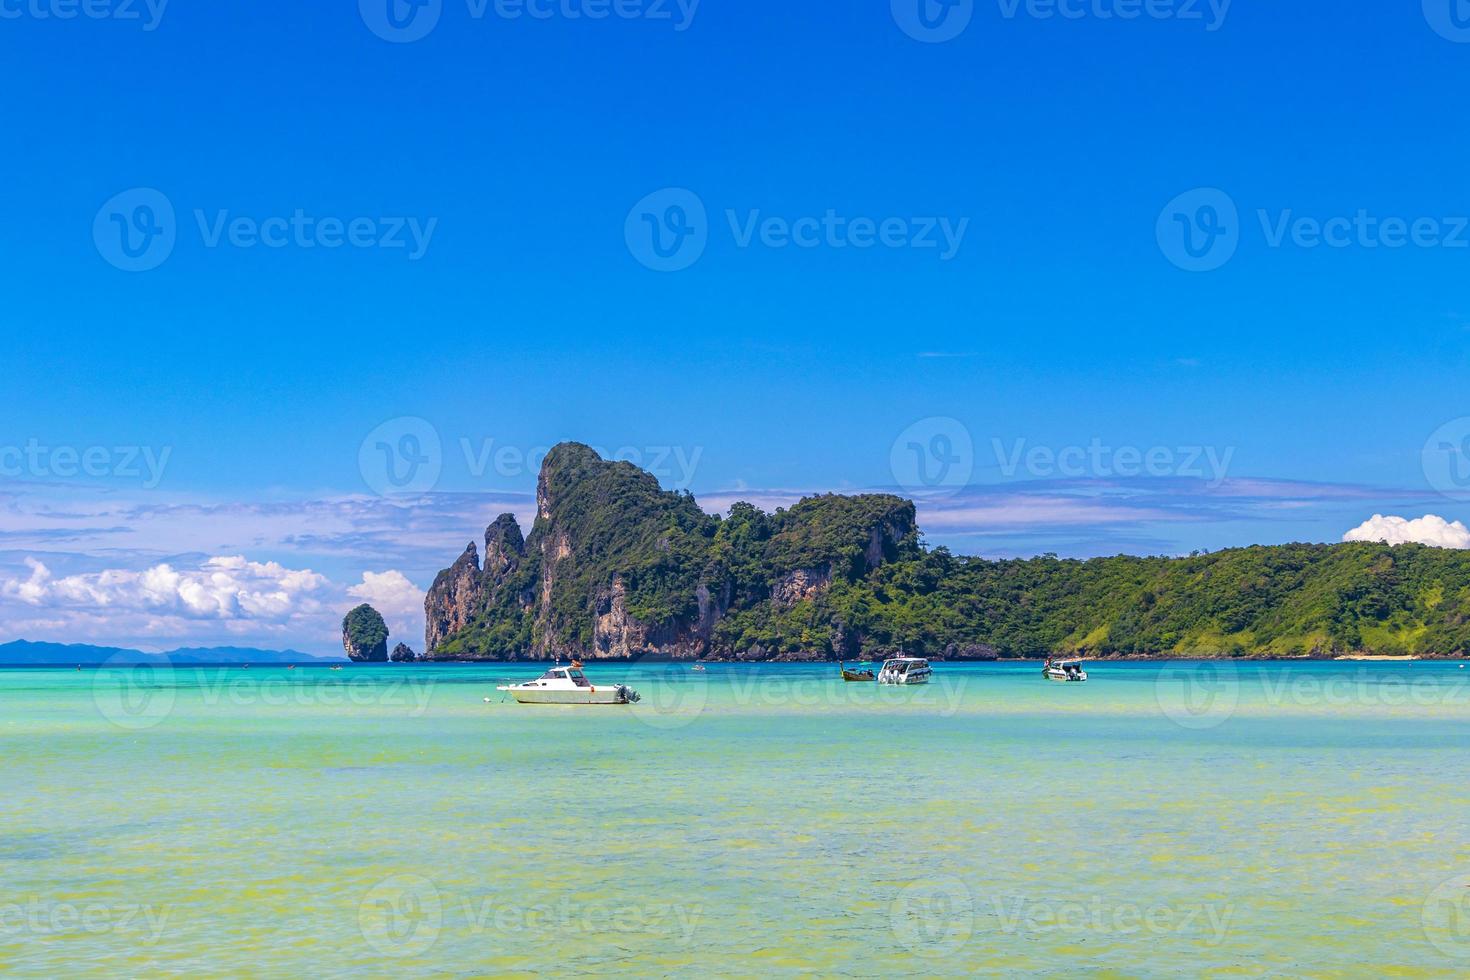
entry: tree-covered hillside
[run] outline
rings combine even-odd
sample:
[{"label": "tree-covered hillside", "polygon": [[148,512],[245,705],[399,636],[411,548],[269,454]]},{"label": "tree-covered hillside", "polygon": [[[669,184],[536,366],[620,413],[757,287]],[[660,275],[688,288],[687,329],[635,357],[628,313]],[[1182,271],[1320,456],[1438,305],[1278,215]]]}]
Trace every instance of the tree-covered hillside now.
[{"label": "tree-covered hillside", "polygon": [[864,650],[889,649],[932,655],[986,646],[1002,657],[1034,656],[1061,651],[1098,655],[1322,655],[1364,652],[1391,654],[1461,654],[1470,649],[1470,553],[1410,545],[1355,544],[1259,546],[1178,559],[1117,557],[1081,561],[1050,558],[998,561],[956,557],[941,547],[912,560],[888,563],[858,582],[836,583],[827,594],[782,611],[760,605],[720,623],[721,642],[736,651],[754,644],[781,653],[816,647],[852,654],[839,643],[845,635],[859,634]]},{"label": "tree-covered hillside", "polygon": [[889,495],[817,496],[770,515],[741,502],[724,518],[703,513],[689,494],[663,491],[652,476],[626,463],[606,462],[585,446],[564,443],[547,456],[538,486],[538,519],[523,548],[513,517],[504,514],[487,532],[483,574],[471,549],[437,581],[425,604],[432,622],[464,624],[428,648],[433,658],[612,657],[646,655],[789,659],[873,656],[895,651],[934,657],[1037,656],[1060,651],[1092,655],[1205,655],[1462,654],[1470,650],[1470,553],[1414,545],[1350,544],[1259,546],[1179,558],[1121,556],[1084,561],[1049,558],[997,561],[961,557],[921,546],[912,503]]}]

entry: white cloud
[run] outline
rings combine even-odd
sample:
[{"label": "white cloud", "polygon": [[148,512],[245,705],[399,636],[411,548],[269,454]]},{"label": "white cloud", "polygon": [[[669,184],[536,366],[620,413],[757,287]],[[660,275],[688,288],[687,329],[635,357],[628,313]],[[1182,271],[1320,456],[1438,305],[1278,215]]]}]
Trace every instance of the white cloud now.
[{"label": "white cloud", "polygon": [[1431,514],[1415,519],[1375,514],[1371,519],[1344,534],[1343,541],[1384,542],[1392,545],[1415,543],[1451,549],[1470,549],[1470,528],[1460,521],[1448,522],[1441,517]]},{"label": "white cloud", "polygon": [[361,583],[348,588],[347,593],[353,598],[371,605],[383,615],[396,642],[405,642],[417,649],[424,631],[423,627],[425,591],[417,586],[398,570],[390,570],[382,573],[364,572]]},{"label": "white cloud", "polygon": [[8,579],[0,591],[33,606],[114,610],[214,620],[262,620],[281,623],[294,616],[321,608],[317,596],[330,584],[326,577],[307,570],[290,569],[274,562],[252,562],[241,556],[210,557],[197,569],[179,571],[166,562],[138,571],[119,569],[54,578],[45,564],[31,557],[25,561],[32,572],[27,580]]},{"label": "white cloud", "polygon": [[364,572],[360,583],[344,587],[325,575],[272,562],[252,561],[242,556],[218,556],[185,568],[182,562],[160,563],[137,570],[114,568],[60,576],[35,556],[24,559],[30,574],[0,579],[0,619],[6,626],[1,640],[20,638],[130,645],[156,650],[172,646],[235,643],[331,652],[340,640],[341,618],[347,609],[359,602],[369,602],[385,616],[394,639],[416,646],[423,634],[423,591],[400,571]]}]

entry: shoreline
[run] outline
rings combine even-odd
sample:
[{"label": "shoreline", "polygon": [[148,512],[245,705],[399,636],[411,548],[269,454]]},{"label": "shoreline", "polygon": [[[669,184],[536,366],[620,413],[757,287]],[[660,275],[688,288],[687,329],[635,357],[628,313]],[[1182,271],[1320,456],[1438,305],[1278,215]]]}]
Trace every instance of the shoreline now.
[{"label": "shoreline", "polygon": [[[1221,654],[1113,654],[1088,656],[1071,653],[1014,657],[926,657],[932,663],[1044,664],[1048,659],[1073,658],[1095,663],[1232,661],[1237,662],[1347,662],[1370,663],[1450,662],[1470,660],[1470,654],[1372,654],[1248,655],[1236,656]],[[563,657],[530,659],[461,659],[367,662],[340,661],[278,662],[237,661],[161,663],[156,660],[131,662],[113,661],[102,662],[70,661],[50,663],[20,662],[0,662],[0,669],[94,669],[123,667],[260,669],[267,670],[288,668],[323,669],[364,666],[408,667],[423,666],[514,666],[539,667],[580,658]],[[701,658],[647,656],[638,658],[592,658],[583,660],[589,666],[686,665],[702,664],[721,665],[831,665],[881,662],[885,657],[832,659],[816,658],[778,658],[758,660],[713,657]]]}]

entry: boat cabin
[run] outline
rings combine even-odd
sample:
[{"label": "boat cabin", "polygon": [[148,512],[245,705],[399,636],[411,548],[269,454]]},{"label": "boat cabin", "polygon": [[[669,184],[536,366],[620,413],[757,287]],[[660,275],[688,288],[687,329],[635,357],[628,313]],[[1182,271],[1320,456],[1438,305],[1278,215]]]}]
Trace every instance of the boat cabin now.
[{"label": "boat cabin", "polygon": [[926,669],[930,666],[926,659],[906,657],[887,660],[883,663],[882,670],[902,674],[922,668]]},{"label": "boat cabin", "polygon": [[570,683],[578,687],[592,687],[579,667],[555,667],[548,670],[538,679],[538,683],[555,682]]}]

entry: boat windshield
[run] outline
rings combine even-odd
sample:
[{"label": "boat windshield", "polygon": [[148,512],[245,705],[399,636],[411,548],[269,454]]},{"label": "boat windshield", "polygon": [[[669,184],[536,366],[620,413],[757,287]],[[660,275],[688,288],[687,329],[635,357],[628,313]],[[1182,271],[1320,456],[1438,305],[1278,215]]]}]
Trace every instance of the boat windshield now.
[{"label": "boat windshield", "polygon": [[577,687],[590,687],[589,682],[580,670],[571,670],[566,673]]},{"label": "boat windshield", "polygon": [[549,670],[541,676],[540,680],[554,680],[567,678],[567,670],[563,668],[554,668]]}]

